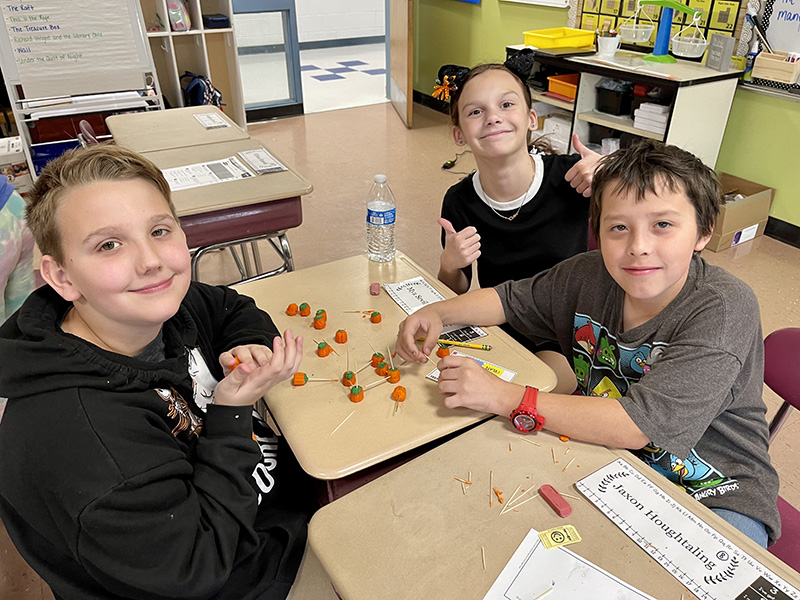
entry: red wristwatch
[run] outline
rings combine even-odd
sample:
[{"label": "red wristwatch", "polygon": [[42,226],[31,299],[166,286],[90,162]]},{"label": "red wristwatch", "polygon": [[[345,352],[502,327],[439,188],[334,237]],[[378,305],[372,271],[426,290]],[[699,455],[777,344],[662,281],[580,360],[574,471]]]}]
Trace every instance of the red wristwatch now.
[{"label": "red wristwatch", "polygon": [[539,431],[543,428],[545,419],[537,413],[536,404],[537,406],[538,389],[530,386],[526,386],[525,393],[519,406],[510,414],[511,422],[518,431],[524,432]]}]

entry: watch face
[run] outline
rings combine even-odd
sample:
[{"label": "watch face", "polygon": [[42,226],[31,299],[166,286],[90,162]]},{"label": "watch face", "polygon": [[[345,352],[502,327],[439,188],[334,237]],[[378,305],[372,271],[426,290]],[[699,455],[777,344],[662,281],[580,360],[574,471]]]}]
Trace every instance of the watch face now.
[{"label": "watch face", "polygon": [[513,423],[516,428],[521,431],[530,431],[534,430],[536,426],[536,422],[530,415],[523,413],[519,413],[514,416]]}]

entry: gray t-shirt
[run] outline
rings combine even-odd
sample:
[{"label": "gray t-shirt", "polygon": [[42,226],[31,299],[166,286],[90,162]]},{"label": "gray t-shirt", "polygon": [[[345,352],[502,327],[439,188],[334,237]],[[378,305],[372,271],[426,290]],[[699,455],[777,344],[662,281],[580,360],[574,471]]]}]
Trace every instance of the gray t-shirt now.
[{"label": "gray t-shirt", "polygon": [[572,363],[580,394],[615,397],[651,442],[634,454],[708,506],[733,510],[765,523],[771,542],[780,536],[780,520],[776,506],[779,481],[768,455],[766,408],[762,399],[763,377],[763,344],[758,304],[752,289],[726,271],[710,265],[696,255],[692,260],[687,280],[677,297],[659,315],[628,331],[623,330],[623,291],[606,270],[599,251],[578,255],[532,278],[496,286],[508,322],[538,344],[555,341]]}]

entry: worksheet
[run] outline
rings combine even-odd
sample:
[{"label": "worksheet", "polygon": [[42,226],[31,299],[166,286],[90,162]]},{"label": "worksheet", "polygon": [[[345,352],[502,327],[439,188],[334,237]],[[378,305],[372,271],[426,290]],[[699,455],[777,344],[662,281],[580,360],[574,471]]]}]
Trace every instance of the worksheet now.
[{"label": "worksheet", "polygon": [[595,565],[563,547],[546,550],[535,529],[531,529],[486,595],[483,600],[537,600],[547,598],[579,598],[583,600],[655,600],[650,596],[636,589]]}]

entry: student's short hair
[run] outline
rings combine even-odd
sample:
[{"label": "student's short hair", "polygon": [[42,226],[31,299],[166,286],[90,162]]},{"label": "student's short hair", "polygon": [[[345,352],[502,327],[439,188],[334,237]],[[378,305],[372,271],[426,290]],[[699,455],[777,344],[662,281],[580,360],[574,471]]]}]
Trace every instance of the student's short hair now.
[{"label": "student's short hair", "polygon": [[[27,198],[26,221],[42,254],[52,256],[59,264],[63,264],[64,256],[61,234],[56,216],[61,200],[71,189],[100,182],[140,179],[153,184],[164,197],[174,218],[178,221],[168,184],[161,172],[151,161],[132,151],[117,145],[102,144],[69,150],[46,165]],[[114,198],[109,198],[108,202],[114,202]]]},{"label": "student's short hair", "polygon": [[603,158],[593,177],[590,204],[590,225],[595,237],[599,240],[599,227],[602,205],[602,193],[611,186],[610,191],[616,194],[633,192],[639,202],[649,192],[656,194],[658,185],[663,184],[672,192],[683,192],[694,207],[698,229],[701,236],[709,235],[712,231],[720,208],[724,201],[722,188],[715,172],[694,155],[677,147],[649,139],[642,139]]}]

